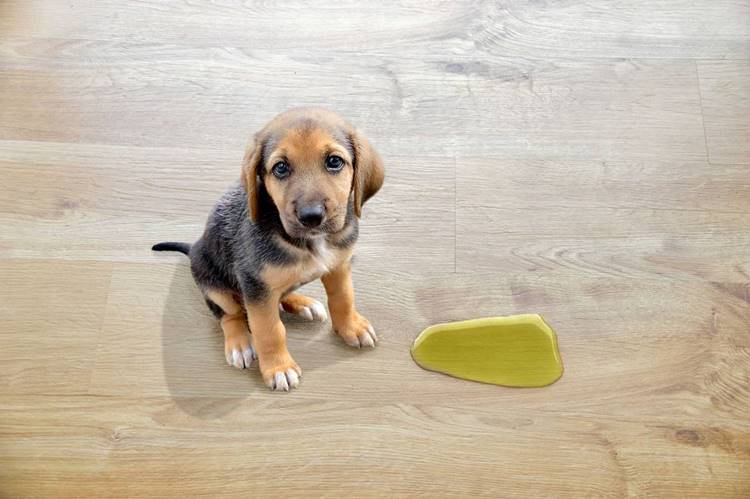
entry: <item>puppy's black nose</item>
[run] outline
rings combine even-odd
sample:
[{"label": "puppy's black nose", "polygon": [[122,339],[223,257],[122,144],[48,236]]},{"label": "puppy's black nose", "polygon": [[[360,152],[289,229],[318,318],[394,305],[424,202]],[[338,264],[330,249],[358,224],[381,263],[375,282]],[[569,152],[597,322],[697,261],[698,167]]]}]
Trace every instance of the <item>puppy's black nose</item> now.
[{"label": "puppy's black nose", "polygon": [[311,205],[303,206],[297,209],[297,216],[300,223],[306,227],[313,228],[320,226],[323,221],[325,213],[324,205],[320,204],[315,204]]}]

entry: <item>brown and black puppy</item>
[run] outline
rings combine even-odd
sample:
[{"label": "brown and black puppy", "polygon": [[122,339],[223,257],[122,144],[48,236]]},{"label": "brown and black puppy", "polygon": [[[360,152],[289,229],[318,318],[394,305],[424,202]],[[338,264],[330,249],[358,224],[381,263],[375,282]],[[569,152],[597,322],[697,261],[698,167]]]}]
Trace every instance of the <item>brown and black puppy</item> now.
[{"label": "brown and black puppy", "polygon": [[225,353],[228,364],[245,369],[257,356],[264,381],[273,390],[288,390],[298,385],[301,370],[287,350],[285,329],[280,319],[280,310],[317,320],[326,320],[326,310],[320,302],[293,291],[305,284],[320,277],[324,285],[334,330],[349,346],[374,346],[377,337],[371,324],[355,308],[350,264],[363,204],[380,189],[384,179],[382,162],[367,140],[338,115],[325,109],[303,108],[281,113],[256,135],[245,156],[241,181],[224,195],[211,213],[203,236],[195,243],[159,243],[152,248],[157,251],[172,250],[189,254],[193,276],[211,310],[221,322],[225,340]]}]

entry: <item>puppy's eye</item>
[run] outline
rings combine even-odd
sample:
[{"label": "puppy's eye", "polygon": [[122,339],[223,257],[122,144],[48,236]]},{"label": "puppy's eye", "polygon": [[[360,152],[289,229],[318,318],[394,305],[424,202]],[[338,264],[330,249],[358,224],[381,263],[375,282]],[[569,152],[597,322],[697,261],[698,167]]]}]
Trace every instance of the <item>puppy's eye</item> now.
[{"label": "puppy's eye", "polygon": [[291,170],[289,166],[286,162],[282,161],[277,161],[279,162],[275,163],[271,170],[274,176],[280,179],[286,178],[290,174]]},{"label": "puppy's eye", "polygon": [[330,155],[326,160],[326,168],[330,171],[339,171],[343,168],[344,164],[344,160],[340,157],[335,155]]}]

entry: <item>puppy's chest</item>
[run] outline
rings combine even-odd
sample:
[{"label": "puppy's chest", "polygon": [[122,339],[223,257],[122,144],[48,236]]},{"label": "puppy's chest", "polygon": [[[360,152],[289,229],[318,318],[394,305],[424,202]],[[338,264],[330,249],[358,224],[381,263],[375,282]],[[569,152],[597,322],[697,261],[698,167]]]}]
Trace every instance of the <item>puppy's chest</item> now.
[{"label": "puppy's chest", "polygon": [[311,242],[309,249],[301,253],[294,264],[282,267],[268,268],[263,274],[264,280],[274,289],[287,293],[330,272],[344,262],[351,252],[330,246],[325,240]]},{"label": "puppy's chest", "polygon": [[324,239],[320,241],[315,241],[310,243],[310,250],[300,263],[299,267],[300,277],[299,281],[302,284],[318,278],[336,268],[343,261],[343,252],[330,246]]}]

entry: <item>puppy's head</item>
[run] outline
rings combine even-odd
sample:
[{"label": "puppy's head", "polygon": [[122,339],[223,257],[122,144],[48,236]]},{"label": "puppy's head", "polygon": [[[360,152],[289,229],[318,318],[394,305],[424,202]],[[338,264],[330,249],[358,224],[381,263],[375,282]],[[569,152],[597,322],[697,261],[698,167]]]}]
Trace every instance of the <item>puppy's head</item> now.
[{"label": "puppy's head", "polygon": [[357,217],[361,216],[362,205],[381,188],[384,178],[384,169],[380,159],[367,140],[350,125],[333,112],[322,109],[295,109],[279,115],[258,133],[245,156],[242,179],[247,193],[250,216],[255,222],[261,215],[262,205],[259,200],[264,190],[277,208],[285,230],[291,237],[302,238],[337,232],[344,228],[350,197]]}]

